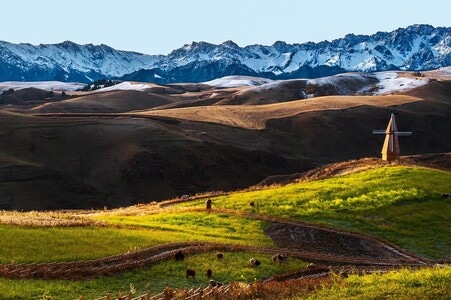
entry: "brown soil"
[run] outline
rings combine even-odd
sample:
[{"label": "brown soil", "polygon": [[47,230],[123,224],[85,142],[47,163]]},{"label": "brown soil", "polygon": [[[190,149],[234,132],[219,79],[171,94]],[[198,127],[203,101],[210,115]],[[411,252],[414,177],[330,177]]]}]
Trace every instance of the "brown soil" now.
[{"label": "brown soil", "polygon": [[406,156],[405,161],[414,165],[418,165],[427,167],[431,168],[440,169],[446,171],[451,172],[451,151],[450,153],[430,154],[418,155]]},{"label": "brown soil", "polygon": [[303,225],[299,224],[275,223],[267,227],[267,234],[273,239],[277,246],[286,249],[293,251],[299,251],[313,254],[309,261],[331,264],[376,265],[415,265],[424,264],[425,262],[387,243],[362,235],[352,234],[348,232]]},{"label": "brown soil", "polygon": [[387,162],[379,158],[365,158],[329,164],[310,170],[306,172],[287,175],[271,176],[259,183],[256,187],[267,186],[275,184],[288,184],[294,182],[299,182],[317,180],[343,175],[350,173],[386,166],[393,165],[416,166],[420,166],[447,171],[451,171],[451,153],[434,153],[436,154],[431,154],[408,156],[403,156],[400,160]]}]

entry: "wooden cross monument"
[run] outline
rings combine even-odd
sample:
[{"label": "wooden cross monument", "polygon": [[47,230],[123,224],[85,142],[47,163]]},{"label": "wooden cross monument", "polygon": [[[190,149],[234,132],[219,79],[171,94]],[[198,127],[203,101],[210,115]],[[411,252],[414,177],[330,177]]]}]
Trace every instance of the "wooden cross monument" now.
[{"label": "wooden cross monument", "polygon": [[391,113],[391,117],[386,130],[374,130],[372,134],[384,134],[386,135],[382,149],[382,160],[389,161],[395,160],[400,158],[400,149],[399,145],[398,136],[410,136],[413,132],[399,132],[396,125],[395,119],[395,115]]}]

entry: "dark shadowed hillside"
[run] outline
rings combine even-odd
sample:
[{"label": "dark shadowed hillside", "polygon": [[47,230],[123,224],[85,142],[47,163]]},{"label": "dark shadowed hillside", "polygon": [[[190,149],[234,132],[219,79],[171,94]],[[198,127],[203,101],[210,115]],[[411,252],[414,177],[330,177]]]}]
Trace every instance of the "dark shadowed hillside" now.
[{"label": "dark shadowed hillside", "polygon": [[[433,153],[446,153],[451,151],[451,100],[450,95],[451,81],[437,81],[432,79],[426,84],[412,89],[402,95],[347,95],[316,97],[300,100],[292,99],[297,87],[295,82],[279,84],[265,95],[265,89],[260,89],[257,94],[249,93],[254,87],[216,88],[195,85],[153,86],[148,91],[99,91],[95,93],[73,93],[69,99],[51,100],[25,105],[3,104],[0,114],[0,209],[30,210],[127,206],[134,203],[157,201],[183,195],[211,191],[227,191],[244,188],[258,183],[270,176],[303,172],[328,163],[367,157],[379,157],[384,137],[371,135],[374,129],[384,129],[391,113],[397,114],[398,130],[414,132],[411,137],[400,137],[401,155],[413,155]],[[253,106],[263,97],[273,104]],[[237,102],[237,94],[247,104]],[[217,105],[227,103],[235,105]]]},{"label": "dark shadowed hillside", "polygon": [[[283,152],[271,151],[271,138],[257,132],[215,125],[211,125],[213,131],[225,133],[221,136],[204,139],[198,137],[203,134],[188,123],[168,124],[148,119],[123,117],[113,118],[42,118],[2,115],[0,122],[0,142],[2,146],[0,153],[0,204],[3,209],[17,209],[21,210],[104,207],[114,207],[128,205],[133,203],[160,200],[182,195],[205,191],[243,188],[256,183],[272,173],[287,173],[308,169],[314,166],[311,161],[292,157]],[[240,147],[238,140],[257,143],[254,147]],[[229,138],[236,139],[234,143],[226,143]],[[209,126],[202,126],[203,130],[209,130]]]}]

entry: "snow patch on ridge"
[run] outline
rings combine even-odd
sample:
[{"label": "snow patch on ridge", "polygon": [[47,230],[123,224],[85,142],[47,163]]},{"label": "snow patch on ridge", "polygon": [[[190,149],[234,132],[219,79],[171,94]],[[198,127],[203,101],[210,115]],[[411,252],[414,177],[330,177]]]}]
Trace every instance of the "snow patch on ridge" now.
[{"label": "snow patch on ridge", "polygon": [[257,92],[261,92],[269,90],[278,88],[285,83],[291,81],[300,81],[305,79],[291,79],[289,80],[281,80],[271,81],[267,83],[261,84],[262,85],[252,87],[246,90],[247,91]]},{"label": "snow patch on ridge", "polygon": [[307,82],[308,84],[312,84],[325,85],[323,84],[339,85],[341,81],[345,79],[349,79],[361,81],[365,81],[368,77],[371,77],[369,73],[361,74],[363,73],[343,73],[345,74],[341,74],[330,76],[312,79],[308,79]]},{"label": "snow patch on ridge", "polygon": [[376,95],[390,94],[398,92],[404,92],[426,84],[430,81],[424,78],[419,78],[411,76],[407,77],[401,77],[398,73],[394,72],[377,72],[379,73],[374,73],[376,77],[379,81],[378,87],[379,89],[375,92],[375,96]]},{"label": "snow patch on ridge", "polygon": [[130,82],[126,81],[115,85],[97,90],[103,92],[108,91],[127,90],[146,91],[152,88],[152,84],[150,83],[134,82]]},{"label": "snow patch on ridge", "polygon": [[438,69],[437,68],[437,73],[444,75],[451,75],[451,66],[447,67],[445,67]]},{"label": "snow patch on ridge", "polygon": [[224,77],[212,80],[213,81],[204,82],[204,84],[216,87],[227,88],[246,86],[257,86],[271,82],[272,82],[272,80],[264,78],[245,76],[227,76],[225,77]]}]

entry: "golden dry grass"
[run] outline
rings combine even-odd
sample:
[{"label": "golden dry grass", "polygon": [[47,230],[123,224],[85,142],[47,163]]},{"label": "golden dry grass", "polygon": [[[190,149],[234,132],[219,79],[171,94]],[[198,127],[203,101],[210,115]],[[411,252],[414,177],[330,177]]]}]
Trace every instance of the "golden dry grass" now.
[{"label": "golden dry grass", "polygon": [[330,96],[280,103],[256,106],[252,105],[230,106],[226,105],[222,106],[191,107],[187,108],[160,110],[141,112],[139,113],[143,115],[161,116],[192,121],[207,122],[250,129],[265,129],[267,121],[271,119],[279,119],[291,117],[303,113],[317,111],[341,110],[365,105],[379,107],[386,107],[396,105],[401,105],[421,101],[422,99],[415,97],[404,95],[389,95],[387,96]]}]

